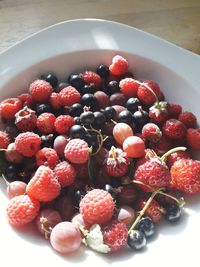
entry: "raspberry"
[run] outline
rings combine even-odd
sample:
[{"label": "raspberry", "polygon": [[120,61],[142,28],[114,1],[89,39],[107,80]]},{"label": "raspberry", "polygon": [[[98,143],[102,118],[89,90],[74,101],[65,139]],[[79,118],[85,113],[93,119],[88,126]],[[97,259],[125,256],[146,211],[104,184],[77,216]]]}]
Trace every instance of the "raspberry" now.
[{"label": "raspberry", "polygon": [[185,138],[186,134],[186,128],[184,124],[178,120],[176,119],[170,119],[166,121],[163,126],[162,129],[164,135],[173,140],[180,140]]},{"label": "raspberry", "polygon": [[200,128],[196,129],[188,128],[190,129],[187,129],[186,137],[187,143],[189,147],[195,150],[200,150]]},{"label": "raspberry", "polygon": [[34,82],[30,84],[29,91],[32,97],[33,101],[40,103],[47,102],[53,90],[53,89],[50,83],[43,80],[35,80]]},{"label": "raspberry", "polygon": [[37,170],[34,175],[29,182],[26,189],[26,192],[29,196],[34,198],[40,201],[45,202],[50,201],[54,199],[59,195],[61,187],[56,177],[55,176],[53,171],[48,167],[44,166],[40,166]]},{"label": "raspberry", "polygon": [[128,97],[135,96],[137,95],[137,92],[139,85],[138,81],[132,78],[124,78],[126,79],[122,79],[119,84],[120,90],[125,96],[130,96]]},{"label": "raspberry", "polygon": [[7,120],[11,120],[14,119],[15,115],[22,107],[22,103],[20,99],[18,98],[10,98],[3,100],[0,104],[0,114],[2,118],[3,119]]},{"label": "raspberry", "polygon": [[86,84],[91,85],[93,85],[95,90],[99,89],[99,88],[101,85],[101,77],[96,73],[92,71],[85,71],[83,74],[83,78]]},{"label": "raspberry", "polygon": [[180,159],[184,158],[187,159],[191,158],[189,152],[185,151],[179,151],[172,153],[167,157],[167,161],[166,163],[169,168],[171,168],[174,163]]},{"label": "raspberry", "polygon": [[61,95],[60,97],[59,93],[53,92],[50,97],[49,102],[49,103],[54,110],[57,110],[62,107]]},{"label": "raspberry", "polygon": [[55,129],[54,124],[56,120],[56,118],[54,114],[46,112],[47,113],[42,113],[37,119],[37,128],[43,133],[48,134],[53,133]]},{"label": "raspberry", "polygon": [[64,152],[65,158],[71,162],[77,164],[82,164],[86,162],[87,162],[89,155],[89,149],[88,145],[84,140],[77,138],[69,141],[66,146]]},{"label": "raspberry", "polygon": [[74,118],[69,115],[61,115],[57,117],[54,124],[56,132],[60,134],[68,134],[70,129],[74,124]]},{"label": "raspberry", "polygon": [[40,204],[39,201],[27,195],[18,195],[20,196],[13,197],[9,202],[7,208],[7,217],[9,222],[12,226],[19,227],[24,225],[28,223],[33,221],[38,214],[40,208]]},{"label": "raspberry", "polygon": [[54,149],[45,147],[46,148],[43,148],[37,152],[36,157],[36,164],[37,166],[41,166],[42,165],[47,166],[51,168],[54,168],[58,162],[59,160],[59,158],[55,150]]},{"label": "raspberry", "polygon": [[28,93],[24,93],[18,96],[18,97],[22,102],[24,108],[26,106],[30,108],[33,106],[33,101],[32,96]]},{"label": "raspberry", "polygon": [[160,140],[156,143],[151,143],[151,148],[155,151],[157,155],[161,156],[165,153],[172,148],[172,144],[170,140],[165,136],[161,136]]},{"label": "raspberry", "polygon": [[68,86],[64,88],[59,92],[59,94],[61,98],[62,107],[63,106],[70,106],[76,103],[79,103],[81,98],[80,94],[75,88],[71,86]]},{"label": "raspberry", "polygon": [[179,122],[180,121],[188,128],[195,128],[197,124],[197,119],[195,115],[191,112],[181,112],[178,118]]},{"label": "raspberry", "polygon": [[155,143],[159,141],[162,135],[162,133],[160,129],[156,124],[152,123],[148,123],[144,125],[142,129],[142,133],[143,139],[144,137],[146,141],[147,140]]},{"label": "raspberry", "polygon": [[69,163],[65,161],[62,162],[56,165],[55,169],[54,167],[54,172],[61,186],[63,187],[71,185],[74,181],[76,177],[76,172],[74,167]]},{"label": "raspberry", "polygon": [[91,225],[96,224],[102,225],[110,221],[113,215],[114,209],[115,204],[111,195],[107,192],[103,190],[99,189],[94,189],[90,191],[81,199],[80,204],[80,212],[82,215],[85,222]]},{"label": "raspberry", "polygon": [[0,131],[0,149],[6,149],[9,143],[9,137],[7,133],[2,131]]},{"label": "raspberry", "polygon": [[109,69],[112,75],[120,76],[126,73],[127,71],[128,73],[128,63],[126,59],[119,55],[115,55],[117,56],[114,56],[112,60],[112,64],[109,67]]},{"label": "raspberry", "polygon": [[144,184],[138,184],[138,185],[143,191],[150,192],[159,188],[168,186],[170,181],[170,175],[169,171],[167,167],[164,163],[158,162],[157,159],[152,158],[141,165],[137,168],[134,175],[134,179]]},{"label": "raspberry", "polygon": [[167,106],[169,114],[169,118],[173,118],[178,119],[179,114],[182,112],[182,108],[179,104],[169,103],[168,102]]},{"label": "raspberry", "polygon": [[15,144],[16,150],[24,156],[29,157],[31,157],[35,155],[40,148],[41,140],[40,136],[32,132],[24,132],[26,133],[21,133],[17,136],[15,140]]},{"label": "raspberry", "polygon": [[125,223],[115,220],[105,227],[104,226],[103,233],[103,239],[105,244],[108,245],[111,250],[111,252],[117,251],[118,250],[125,246],[127,241],[128,235],[128,231]]},{"label": "raspberry", "polygon": [[140,101],[144,104],[148,105],[152,105],[157,100],[154,95],[148,88],[149,86],[155,94],[157,96],[158,100],[161,98],[161,93],[160,88],[158,84],[151,80],[146,80],[139,86],[137,91],[137,95]]},{"label": "raspberry", "polygon": [[120,176],[118,177],[125,175],[128,170],[128,166],[129,162],[127,155],[122,149],[118,148],[112,147],[109,152],[104,162],[104,169],[106,173],[110,176]]},{"label": "raspberry", "polygon": [[26,106],[24,108],[19,111],[15,114],[15,124],[19,130],[23,132],[30,131],[34,130],[36,126],[37,116],[35,115],[35,111],[34,111]]},{"label": "raspberry", "polygon": [[[153,221],[153,222],[157,223],[161,219],[162,215],[164,212],[164,210],[157,201],[153,199],[149,205],[145,212],[145,215],[149,216]],[[137,204],[139,210],[142,210],[144,207],[148,199],[144,199],[146,198],[142,199],[139,199],[138,203]]]},{"label": "raspberry", "polygon": [[171,181],[172,187],[176,189],[184,192],[188,194],[192,194],[199,193],[200,191],[200,164],[198,161],[190,159],[181,159],[177,161],[176,161],[171,168]]}]

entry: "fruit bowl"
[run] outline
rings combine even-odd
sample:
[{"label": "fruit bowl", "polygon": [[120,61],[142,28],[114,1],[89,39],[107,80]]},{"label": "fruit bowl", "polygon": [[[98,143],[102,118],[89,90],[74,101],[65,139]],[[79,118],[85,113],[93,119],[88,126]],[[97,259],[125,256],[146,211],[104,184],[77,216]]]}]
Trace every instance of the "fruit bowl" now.
[{"label": "fruit bowl", "polygon": [[[59,23],[43,30],[31,36],[0,54],[0,81],[0,101],[11,96],[16,96],[21,92],[25,92],[31,82],[43,73],[50,71],[55,73],[60,80],[66,80],[70,73],[88,68],[92,69],[101,63],[108,64],[114,55],[119,54],[126,57],[130,65],[130,69],[138,80],[150,79],[155,81],[159,84],[167,99],[172,102],[181,104],[185,110],[192,111],[200,121],[200,112],[198,107],[200,76],[199,78],[200,57],[159,38],[128,26],[108,21],[92,19],[84,19]],[[21,230],[15,230],[7,223],[5,213],[7,202],[4,183],[1,179],[0,186],[0,196],[1,202],[0,211],[1,217],[0,226],[1,232],[0,247],[4,252],[0,259],[8,265],[16,264],[22,266],[26,266],[28,261],[32,266],[46,264],[64,266],[68,264],[81,264],[88,267],[93,266],[96,260],[106,266],[113,264],[117,266],[134,264],[140,264],[144,265],[150,262],[155,266],[160,266],[162,260],[162,266],[168,266],[172,263],[182,265],[190,263],[190,259],[198,260],[197,237],[200,233],[198,222],[200,218],[200,213],[198,201],[198,195],[187,199],[183,219],[176,225],[170,225],[163,222],[159,225],[156,237],[151,240],[145,250],[138,253],[124,250],[108,255],[100,255],[88,249],[83,248],[74,254],[63,256],[53,251],[47,242],[29,225]]]}]

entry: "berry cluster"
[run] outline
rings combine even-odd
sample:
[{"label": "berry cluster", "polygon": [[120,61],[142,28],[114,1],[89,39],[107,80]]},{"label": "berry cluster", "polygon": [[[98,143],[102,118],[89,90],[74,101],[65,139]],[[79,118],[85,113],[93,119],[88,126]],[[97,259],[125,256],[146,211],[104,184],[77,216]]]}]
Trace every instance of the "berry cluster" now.
[{"label": "berry cluster", "polygon": [[2,175],[8,185],[7,192],[10,199],[7,209],[7,217],[10,224],[14,227],[22,227],[28,223],[33,222],[41,234],[48,239],[55,250],[61,253],[68,253],[77,250],[82,243],[99,252],[105,253],[117,251],[125,246],[135,250],[141,249],[146,245],[148,238],[154,234],[157,224],[163,217],[170,222],[175,222],[179,220],[184,202],[182,194],[195,194],[200,192],[200,162],[191,158],[191,150],[200,150],[200,130],[197,126],[197,118],[192,112],[182,111],[182,107],[178,104],[167,102],[158,84],[151,80],[138,81],[130,71],[128,61],[121,56],[116,55],[109,66],[102,64],[97,67],[96,71],[85,70],[81,73],[72,73],[65,82],[59,82],[56,76],[51,73],[45,74],[30,84],[28,92],[15,97],[6,99],[0,103],[0,113],[5,130],[0,131],[0,150],[1,156],[5,161],[2,171]]}]

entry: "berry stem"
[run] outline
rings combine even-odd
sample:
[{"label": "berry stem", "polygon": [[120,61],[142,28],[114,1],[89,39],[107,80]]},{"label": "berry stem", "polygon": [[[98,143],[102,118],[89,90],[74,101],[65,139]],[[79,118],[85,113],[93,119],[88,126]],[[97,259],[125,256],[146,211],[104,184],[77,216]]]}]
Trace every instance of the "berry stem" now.
[{"label": "berry stem", "polygon": [[138,216],[130,228],[128,232],[129,235],[130,233],[136,226],[141,218],[144,214],[147,209],[154,198],[155,196],[163,190],[163,188],[160,188],[158,189],[153,192],[152,193],[148,200],[143,208],[140,212]]},{"label": "berry stem", "polygon": [[184,151],[188,148],[184,147],[176,147],[172,149],[171,149],[164,154],[161,158],[162,159],[160,160],[165,162],[167,159],[167,158],[169,155],[178,151]]},{"label": "berry stem", "polygon": [[103,137],[101,133],[101,130],[99,130],[99,131],[95,129],[91,126],[90,127],[92,128],[87,129],[89,128],[85,128],[86,130],[90,132],[94,132],[97,133],[98,141],[98,148],[96,152],[92,153],[91,154],[91,155],[95,155],[98,154],[98,153],[102,147],[103,145],[103,141],[104,141]]},{"label": "berry stem", "polygon": [[183,207],[185,205],[185,201],[183,197],[180,197],[178,200],[177,198],[172,196],[172,195],[165,193],[161,191],[161,192],[158,193],[165,196],[166,196],[172,199],[176,202],[179,207]]},{"label": "berry stem", "polygon": [[6,184],[6,186],[9,186],[10,183],[6,180],[6,178],[2,172],[1,178],[2,177]]}]

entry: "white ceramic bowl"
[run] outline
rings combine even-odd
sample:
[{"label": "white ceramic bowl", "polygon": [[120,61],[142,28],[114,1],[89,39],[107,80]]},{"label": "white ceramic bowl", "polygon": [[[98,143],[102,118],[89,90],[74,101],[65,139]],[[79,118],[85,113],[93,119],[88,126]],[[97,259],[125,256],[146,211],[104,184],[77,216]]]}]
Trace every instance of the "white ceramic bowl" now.
[{"label": "white ceramic bowl", "polygon": [[[192,111],[200,118],[199,100],[200,96],[200,57],[159,38],[128,26],[108,21],[92,19],[83,19],[59,23],[43,30],[31,36],[0,54],[0,100],[10,96],[16,96],[19,92],[26,91],[29,84],[43,72],[52,71],[56,73],[61,80],[66,79],[71,72],[95,67],[100,63],[110,63],[112,56],[116,54],[120,54],[128,59],[132,71],[139,80],[148,79],[154,80],[159,84],[167,99],[172,102],[181,104],[185,110]],[[68,264],[92,267],[96,264],[122,266],[166,266],[179,264],[183,266],[198,261],[200,228],[199,226],[200,212],[198,200],[199,196],[189,198],[182,221],[176,225],[161,223],[157,232],[156,237],[149,241],[147,249],[141,252],[132,252],[124,250],[108,255],[99,255],[92,251],[83,248],[75,254],[68,256],[61,256],[53,251],[47,241],[43,240],[33,229],[28,226],[24,229],[17,231],[11,228],[7,223],[5,216],[5,211],[7,202],[4,184],[1,180],[0,189],[0,244],[1,254],[0,261],[8,266],[57,266],[62,267]]]}]

